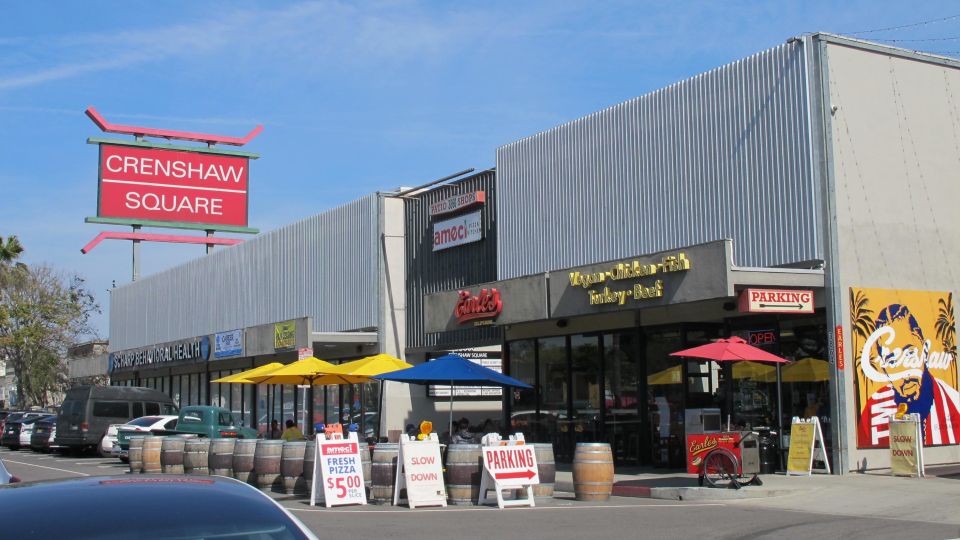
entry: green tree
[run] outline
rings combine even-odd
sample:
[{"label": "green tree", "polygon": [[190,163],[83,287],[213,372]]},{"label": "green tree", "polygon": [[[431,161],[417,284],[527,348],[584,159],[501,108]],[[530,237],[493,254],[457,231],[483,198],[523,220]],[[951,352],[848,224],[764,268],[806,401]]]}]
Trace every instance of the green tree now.
[{"label": "green tree", "polygon": [[22,406],[47,405],[49,395],[64,388],[66,381],[66,369],[63,361],[67,348],[83,337],[93,333],[89,321],[90,315],[100,310],[81,278],[75,275],[65,276],[46,266],[24,267],[12,272],[8,265],[4,281],[0,286],[0,354],[13,368],[17,381],[17,395]]},{"label": "green tree", "polygon": [[0,265],[11,265],[18,259],[24,250],[24,249],[16,235],[9,235],[5,241],[1,235],[0,238]]}]

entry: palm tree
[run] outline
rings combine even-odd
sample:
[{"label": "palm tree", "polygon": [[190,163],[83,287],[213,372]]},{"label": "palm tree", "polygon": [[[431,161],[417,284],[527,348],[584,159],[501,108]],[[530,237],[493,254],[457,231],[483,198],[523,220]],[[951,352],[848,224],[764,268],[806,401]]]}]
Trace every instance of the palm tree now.
[{"label": "palm tree", "polygon": [[954,309],[952,305],[952,293],[949,293],[945,300],[942,298],[938,300],[939,307],[938,310],[938,316],[935,323],[936,335],[941,341],[945,349],[952,352],[955,348],[955,322]]},{"label": "palm tree", "polygon": [[16,235],[11,235],[7,237],[6,241],[4,241],[2,236],[0,236],[0,265],[5,266],[12,265],[16,259],[20,256],[24,249]]}]

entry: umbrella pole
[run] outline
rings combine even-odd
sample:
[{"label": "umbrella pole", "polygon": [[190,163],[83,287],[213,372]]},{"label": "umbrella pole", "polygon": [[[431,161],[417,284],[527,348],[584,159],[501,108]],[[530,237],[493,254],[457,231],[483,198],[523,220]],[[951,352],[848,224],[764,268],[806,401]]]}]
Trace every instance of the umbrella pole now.
[{"label": "umbrella pole", "polygon": [[452,442],[453,434],[452,428],[453,422],[453,397],[454,389],[453,382],[451,379],[450,384],[450,390],[449,413],[449,423],[448,430],[449,436]]},{"label": "umbrella pole", "polygon": [[[776,363],[777,399],[777,423],[776,423],[779,440],[777,442],[776,448],[779,450],[783,440],[782,409],[782,401],[781,397],[782,391],[781,363]],[[783,451],[777,451],[779,469],[784,469],[783,458]]]}]

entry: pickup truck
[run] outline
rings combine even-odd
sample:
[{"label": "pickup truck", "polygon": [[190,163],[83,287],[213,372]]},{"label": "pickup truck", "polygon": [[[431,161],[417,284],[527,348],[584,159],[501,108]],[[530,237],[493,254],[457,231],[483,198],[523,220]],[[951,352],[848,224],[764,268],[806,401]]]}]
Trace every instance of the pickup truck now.
[{"label": "pickup truck", "polygon": [[[218,438],[233,438],[254,439],[259,436],[256,430],[242,426],[229,410],[220,407],[210,406],[187,406],[180,409],[175,429],[161,430],[154,429],[150,432],[155,435],[172,435],[195,434],[201,437]],[[136,431],[120,429],[117,435],[117,441],[122,453],[129,448],[129,436],[137,434]]]}]

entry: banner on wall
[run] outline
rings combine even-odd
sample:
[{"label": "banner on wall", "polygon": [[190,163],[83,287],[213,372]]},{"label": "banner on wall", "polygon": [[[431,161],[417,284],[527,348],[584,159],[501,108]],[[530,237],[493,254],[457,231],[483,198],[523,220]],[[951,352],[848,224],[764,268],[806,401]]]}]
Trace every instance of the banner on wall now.
[{"label": "banner on wall", "polygon": [[897,414],[917,414],[920,419],[921,437],[925,446],[960,444],[960,397],[956,359],[956,340],[952,292],[939,292],[850,288],[850,320],[857,406],[857,448],[890,448],[890,420]]}]

